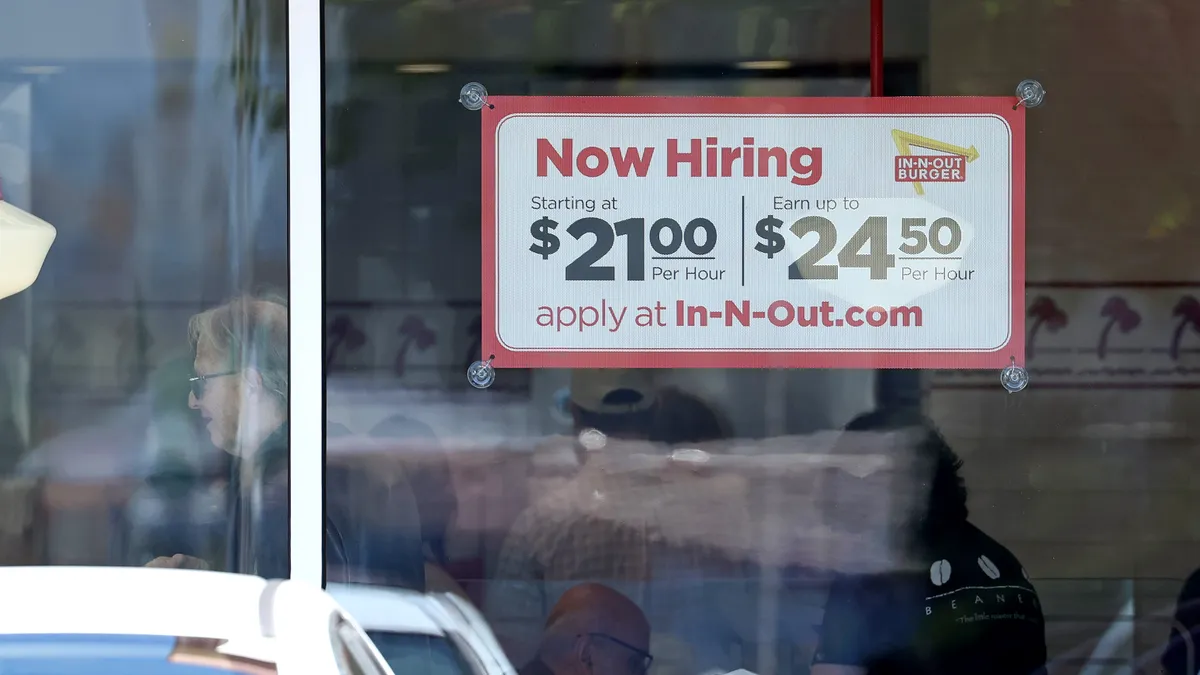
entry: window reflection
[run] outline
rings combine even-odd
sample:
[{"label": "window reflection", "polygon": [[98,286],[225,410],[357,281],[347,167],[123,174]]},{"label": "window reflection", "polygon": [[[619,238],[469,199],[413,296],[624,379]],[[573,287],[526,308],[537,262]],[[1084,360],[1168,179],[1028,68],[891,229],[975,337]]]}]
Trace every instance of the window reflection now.
[{"label": "window reflection", "polygon": [[[286,422],[286,399],[279,401],[270,424],[261,419],[265,407],[228,402],[286,389],[286,125],[276,114],[284,85],[283,2],[271,0],[223,3],[144,1],[26,3],[0,0],[0,186],[5,200],[56,225],[60,235],[35,285],[0,302],[0,460],[6,519],[0,535],[3,562],[11,564],[117,564],[246,569],[258,555],[237,556],[228,544],[241,539],[252,550],[271,548],[249,523],[263,514],[241,495],[234,476],[239,451],[260,444],[239,436],[265,425],[277,428]],[[275,295],[284,331],[263,344],[285,344],[282,354],[230,347],[252,340],[253,329],[240,316],[214,322],[221,335],[198,341],[216,347],[197,362],[196,342],[189,342],[189,318],[239,313],[229,299],[268,289]],[[282,553],[274,574],[287,574],[286,530]],[[254,424],[236,418],[254,408]],[[207,407],[223,397],[229,410]]]},{"label": "window reflection", "polygon": [[[887,94],[1004,95],[1031,75],[1047,84],[1051,98],[1028,117],[1027,391],[1008,397],[991,371],[657,371],[650,373],[504,371],[486,393],[467,389],[462,373],[480,355],[479,121],[454,101],[463,82],[480,81],[495,95],[866,96],[867,3],[627,3],[598,0],[462,7],[327,3],[328,191],[328,421],[342,428],[338,448],[375,448],[377,461],[406,475],[402,498],[415,500],[421,541],[403,552],[425,558],[428,584],[444,572],[480,607],[516,665],[528,664],[544,640],[550,611],[568,589],[597,581],[635,601],[650,620],[653,672],[828,673],[834,665],[903,670],[934,653],[952,660],[964,654],[940,643],[945,632],[969,644],[1006,643],[1006,651],[968,650],[972,671],[1028,671],[1044,656],[1051,672],[1146,671],[1194,672],[1193,540],[1188,503],[1194,286],[1186,156],[1192,135],[1177,113],[1194,88],[1181,67],[1190,15],[1179,2],[1124,8],[1071,3],[888,2],[885,20]],[[929,522],[929,493],[952,494],[920,440],[931,426],[961,460],[971,526],[948,539],[912,524]],[[1087,93],[1115,71],[1161,74],[1134,80],[1120,101],[1097,107]],[[918,434],[840,430],[864,412],[904,419]],[[940,604],[961,583],[989,588],[968,616]],[[395,416],[422,433],[372,446],[374,427]],[[329,483],[331,504],[355,491]],[[938,635],[906,633],[922,625]],[[1098,37],[1111,49],[1089,49]]]},{"label": "window reflection", "polygon": [[[384,29],[382,8],[327,3],[329,156],[327,168],[327,419],[330,426],[328,503],[340,509],[362,499],[384,469],[399,474],[383,524],[375,511],[357,521],[379,534],[416,514],[420,539],[363,535],[372,545],[351,568],[378,580],[380,560],[424,559],[426,591],[464,593],[484,614],[512,663],[530,672],[582,672],[583,662],[559,658],[556,607],[592,584],[637,606],[650,625],[647,638],[615,636],[653,656],[652,673],[793,672],[927,665],[959,667],[963,650],[948,636],[966,624],[979,668],[1031,672],[1046,662],[1042,583],[1024,574],[1025,553],[984,527],[967,526],[965,505],[948,517],[931,493],[959,498],[954,462],[937,462],[921,374],[862,371],[694,370],[504,370],[486,393],[468,389],[464,369],[480,355],[479,121],[455,102],[463,82],[481,81],[495,94],[588,95],[866,96],[865,16],[839,6],[744,8],[725,2],[701,9],[677,2],[636,9],[610,1],[462,12],[406,7],[398,26]],[[891,94],[926,94],[929,14],[923,3],[902,3],[887,86]],[[965,605],[926,611],[926,597],[986,587],[992,623],[966,622]],[[626,672],[630,650],[597,637],[577,643],[607,672]],[[869,410],[904,422],[840,430]],[[851,26],[862,26],[862,49],[834,47],[828,35],[858,35]],[[477,38],[451,47],[433,37],[463,30]],[[350,456],[369,454],[374,468],[351,469]],[[1014,587],[1000,602],[995,586]]]},{"label": "window reflection", "polygon": [[[556,604],[580,584],[599,583],[636,603],[649,622],[652,671],[798,673],[836,666],[897,669],[964,656],[941,642],[943,629],[969,644],[1030,644],[998,654],[973,650],[971,672],[1037,662],[1037,614],[1051,671],[1142,670],[1196,671],[1191,583],[1196,554],[1190,504],[1196,309],[1191,171],[1189,9],[1179,0],[1148,4],[888,2],[888,94],[1004,94],[1033,74],[1051,89],[1049,103],[1030,115],[1027,331],[1032,388],[1006,397],[991,372],[657,371],[651,373],[506,371],[488,392],[469,390],[462,373],[480,355],[479,122],[454,101],[462,82],[480,80],[494,93],[549,95],[859,96],[866,94],[866,3],[619,2],[615,1],[462,4],[326,1],[327,520],[323,525],[330,580],[394,585],[465,596],[481,609],[517,665],[535,662]],[[286,290],[283,0],[0,3],[0,187],[6,200],[57,225],[60,236],[35,287],[0,303],[0,562],[190,565],[278,574],[282,515],[272,501],[288,471],[257,451],[285,423],[242,403],[204,410],[210,386],[253,395],[269,382],[188,342],[188,319],[264,289]],[[973,545],[942,554],[919,536],[939,474],[922,449],[928,419],[963,461]],[[966,578],[987,589],[969,616],[929,603]],[[864,411],[902,412],[906,429],[840,431]],[[1096,101],[1118,72],[1123,94]]]},{"label": "window reflection", "polygon": [[423,675],[476,675],[467,661],[447,639],[438,636],[377,632],[367,633],[394,672],[419,673]]}]

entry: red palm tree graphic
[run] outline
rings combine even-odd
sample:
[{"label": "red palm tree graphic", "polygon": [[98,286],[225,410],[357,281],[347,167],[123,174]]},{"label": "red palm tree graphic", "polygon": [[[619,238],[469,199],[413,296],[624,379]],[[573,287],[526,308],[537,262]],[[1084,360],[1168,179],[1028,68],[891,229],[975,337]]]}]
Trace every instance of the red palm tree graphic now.
[{"label": "red palm tree graphic", "polygon": [[425,323],[423,319],[418,316],[410,315],[401,324],[398,333],[404,338],[395,358],[394,371],[398,377],[403,377],[406,371],[408,354],[411,348],[415,347],[420,351],[425,351],[434,345],[436,341],[436,335]]},{"label": "red palm tree graphic", "polygon": [[325,372],[329,373],[339,350],[343,348],[347,352],[354,352],[361,348],[366,342],[366,337],[363,331],[359,329],[347,315],[339,315],[333,320],[330,331],[333,337],[325,363]]},{"label": "red palm tree graphic", "polygon": [[1051,333],[1056,333],[1068,324],[1068,316],[1049,296],[1038,296],[1030,305],[1027,312],[1027,316],[1032,319],[1027,338],[1027,358],[1032,359],[1035,354],[1035,344],[1037,335],[1042,326]]},{"label": "red palm tree graphic", "polygon": [[1109,319],[1101,332],[1097,347],[1097,354],[1100,359],[1106,358],[1108,347],[1108,341],[1111,330],[1115,326],[1123,333],[1129,333],[1140,325],[1141,317],[1139,313],[1132,309],[1124,298],[1117,296],[1112,296],[1105,302],[1100,312],[1101,316]]},{"label": "red palm tree graphic", "polygon": [[1172,360],[1178,360],[1180,351],[1180,344],[1186,328],[1190,327],[1195,332],[1200,333],[1200,302],[1194,296],[1188,295],[1180,298],[1173,311],[1173,316],[1178,318],[1179,322],[1174,330],[1170,347],[1170,356]]}]

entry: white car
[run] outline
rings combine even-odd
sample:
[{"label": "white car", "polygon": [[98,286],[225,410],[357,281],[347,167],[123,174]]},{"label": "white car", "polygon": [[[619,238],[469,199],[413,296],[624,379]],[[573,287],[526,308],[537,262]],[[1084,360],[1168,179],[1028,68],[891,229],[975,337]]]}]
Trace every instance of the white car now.
[{"label": "white car", "polygon": [[483,617],[469,602],[451,593],[422,593],[415,591],[363,585],[328,584],[327,590],[366,632],[394,672],[403,675],[513,675],[515,671]]},{"label": "white car", "polygon": [[98,675],[102,673],[136,673],[140,675],[213,675],[235,673],[246,675],[394,675],[383,658],[353,619],[326,592],[298,581],[270,581],[252,576],[203,571],[148,568],[49,567],[0,567],[0,590],[4,611],[0,613],[0,673],[51,675]]}]

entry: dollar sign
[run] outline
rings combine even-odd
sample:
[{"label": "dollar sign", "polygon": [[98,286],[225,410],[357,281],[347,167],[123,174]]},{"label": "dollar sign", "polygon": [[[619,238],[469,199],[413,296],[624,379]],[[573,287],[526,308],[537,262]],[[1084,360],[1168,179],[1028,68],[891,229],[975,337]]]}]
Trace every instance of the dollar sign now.
[{"label": "dollar sign", "polygon": [[784,237],[778,230],[783,224],[781,220],[773,216],[767,216],[758,221],[756,225],[756,233],[762,241],[755,245],[755,250],[766,254],[768,259],[773,259],[774,255],[783,251],[786,241]]},{"label": "dollar sign", "polygon": [[557,228],[558,222],[545,216],[531,224],[530,232],[536,242],[529,247],[530,252],[541,255],[544,261],[559,249],[560,242],[557,236],[551,231]]}]

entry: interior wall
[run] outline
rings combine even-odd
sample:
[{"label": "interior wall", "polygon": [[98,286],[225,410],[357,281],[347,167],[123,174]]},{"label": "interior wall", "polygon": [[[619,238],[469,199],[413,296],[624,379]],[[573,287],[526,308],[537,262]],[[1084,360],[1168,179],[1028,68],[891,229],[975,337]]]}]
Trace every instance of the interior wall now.
[{"label": "interior wall", "polygon": [[934,95],[1009,95],[1023,78],[1037,78],[1048,91],[1045,105],[1027,112],[1027,263],[1030,351],[1031,387],[1012,396],[1000,389],[996,373],[935,374],[928,409],[964,456],[974,520],[1013,549],[1036,578],[1077,580],[1071,584],[1041,583],[1039,590],[1072,588],[1072,593],[1049,593],[1048,612],[1095,618],[1061,625],[1053,644],[1062,649],[1093,643],[1128,599],[1139,617],[1134,649],[1140,654],[1165,638],[1167,625],[1147,615],[1172,606],[1180,581],[1200,565],[1200,529],[1194,517],[1198,484],[1191,469],[1196,461],[1197,349],[1190,311],[1200,273],[1194,261],[1200,237],[1194,200],[1199,186],[1192,158],[1200,147],[1194,110],[1200,87],[1196,74],[1199,48],[1190,38],[1200,26],[1200,6],[1190,0],[1146,2],[1017,0],[993,1],[931,0],[929,84]]}]

